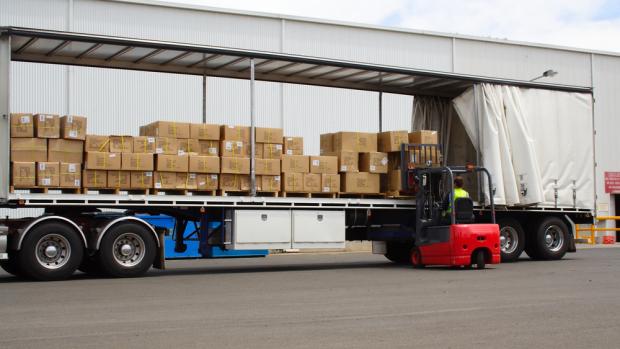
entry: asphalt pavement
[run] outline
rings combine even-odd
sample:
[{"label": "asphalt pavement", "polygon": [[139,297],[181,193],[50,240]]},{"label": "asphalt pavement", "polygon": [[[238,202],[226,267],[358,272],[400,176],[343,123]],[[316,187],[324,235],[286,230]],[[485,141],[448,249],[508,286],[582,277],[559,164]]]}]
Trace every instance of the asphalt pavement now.
[{"label": "asphalt pavement", "polygon": [[484,270],[457,270],[446,268],[430,268],[418,270],[392,264],[383,257],[367,253],[279,255],[256,259],[175,261],[169,263],[169,271],[152,270],[146,277],[134,279],[99,279],[78,274],[71,280],[60,282],[28,282],[0,273],[0,348],[387,348],[620,348],[620,248],[582,250],[559,261],[535,262],[524,259],[516,263],[496,265]]}]

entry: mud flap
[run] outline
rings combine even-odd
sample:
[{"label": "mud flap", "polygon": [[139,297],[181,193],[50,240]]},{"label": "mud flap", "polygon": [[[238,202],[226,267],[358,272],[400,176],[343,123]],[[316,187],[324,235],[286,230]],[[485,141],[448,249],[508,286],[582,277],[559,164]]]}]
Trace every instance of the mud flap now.
[{"label": "mud flap", "polygon": [[572,220],[566,215],[564,216],[569,225],[570,225],[570,232],[568,235],[568,247],[567,252],[572,253],[576,252],[576,245],[575,240],[576,226]]},{"label": "mud flap", "polygon": [[160,245],[155,258],[153,265],[154,268],[158,269],[165,270],[165,234],[167,229],[163,229],[156,227],[156,231],[160,242]]}]

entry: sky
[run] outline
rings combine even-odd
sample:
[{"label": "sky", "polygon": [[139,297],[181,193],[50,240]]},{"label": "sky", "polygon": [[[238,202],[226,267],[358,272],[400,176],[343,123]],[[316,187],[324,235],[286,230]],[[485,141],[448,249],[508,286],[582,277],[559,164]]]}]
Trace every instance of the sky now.
[{"label": "sky", "polygon": [[608,51],[620,52],[620,0],[163,0],[171,2],[317,18],[438,32],[486,37]]}]

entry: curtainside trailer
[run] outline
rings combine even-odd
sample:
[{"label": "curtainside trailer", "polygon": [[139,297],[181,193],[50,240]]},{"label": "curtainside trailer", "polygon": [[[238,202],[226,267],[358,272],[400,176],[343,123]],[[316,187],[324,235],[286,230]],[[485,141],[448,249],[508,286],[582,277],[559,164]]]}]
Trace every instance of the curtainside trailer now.
[{"label": "curtainside trailer", "polygon": [[[559,259],[574,249],[575,223],[592,223],[595,204],[592,94],[589,88],[501,79],[286,54],[190,44],[12,27],[0,29],[0,207],[17,213],[0,222],[0,264],[7,272],[40,280],[54,280],[67,278],[77,270],[123,277],[143,275],[150,267],[165,268],[165,260],[181,256],[211,258],[242,255],[263,256],[270,249],[343,248],[346,241],[373,240],[373,250],[398,263],[409,263],[422,240],[429,239],[428,229],[439,232],[451,223],[442,222],[437,205],[452,183],[440,176],[468,163],[487,170],[492,180],[486,180],[477,172],[460,171],[468,175],[467,185],[472,195],[470,223],[490,223],[495,220],[500,228],[501,261],[515,261],[525,250],[532,259]],[[193,75],[247,80],[251,96],[251,178],[251,190],[244,196],[117,194],[81,194],[21,192],[10,190],[9,137],[11,62],[25,62]],[[413,126],[440,131],[444,171],[431,171],[437,184],[424,196],[435,199],[349,197],[345,198],[267,197],[257,196],[255,165],[255,102],[254,84],[255,80],[378,92],[380,100],[385,93],[414,96]],[[416,176],[413,168],[401,167],[402,193],[415,195],[430,177]],[[20,217],[21,209],[40,208],[44,213],[36,217]],[[175,229],[168,229],[157,223],[157,217],[171,217]],[[403,144],[403,160],[410,154],[412,145]],[[383,131],[383,114],[378,109],[379,131]]]}]

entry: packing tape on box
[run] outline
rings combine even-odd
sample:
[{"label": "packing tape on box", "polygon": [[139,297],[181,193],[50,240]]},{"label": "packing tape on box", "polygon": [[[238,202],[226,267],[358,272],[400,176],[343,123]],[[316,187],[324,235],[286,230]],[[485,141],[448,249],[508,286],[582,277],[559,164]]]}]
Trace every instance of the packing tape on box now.
[{"label": "packing tape on box", "polygon": [[116,189],[120,189],[120,171],[115,171],[117,172],[116,175],[116,182],[117,182],[115,186]]},{"label": "packing tape on box", "polygon": [[172,122],[172,129],[174,138],[178,137],[177,136],[177,127],[176,122]]},{"label": "packing tape on box", "polygon": [[101,152],[103,151],[105,147],[109,144],[110,140],[108,137],[104,143],[103,141],[103,144],[99,147],[98,151]]}]

